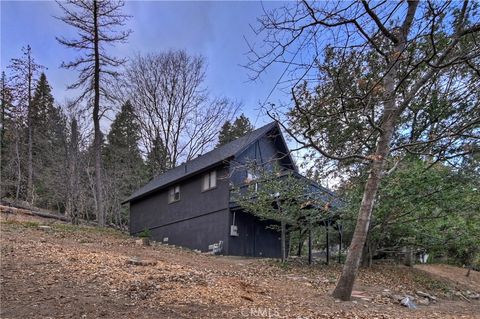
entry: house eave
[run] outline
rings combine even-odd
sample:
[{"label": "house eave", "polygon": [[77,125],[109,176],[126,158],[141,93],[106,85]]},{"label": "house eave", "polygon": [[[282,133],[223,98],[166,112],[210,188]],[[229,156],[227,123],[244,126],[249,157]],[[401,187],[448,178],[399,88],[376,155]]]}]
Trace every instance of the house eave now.
[{"label": "house eave", "polygon": [[188,173],[180,178],[159,187],[146,192],[134,197],[130,197],[120,203],[122,205],[136,201],[149,196],[153,194],[168,188],[174,185],[184,181],[194,176],[199,175],[208,171],[216,167],[220,166],[229,162],[232,157],[229,157],[206,167],[200,170]]}]

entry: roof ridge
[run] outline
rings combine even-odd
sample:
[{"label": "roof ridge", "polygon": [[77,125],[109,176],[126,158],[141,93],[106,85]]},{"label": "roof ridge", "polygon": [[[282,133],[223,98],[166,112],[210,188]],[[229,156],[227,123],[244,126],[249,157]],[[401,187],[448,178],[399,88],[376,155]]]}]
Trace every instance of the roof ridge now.
[{"label": "roof ridge", "polygon": [[[171,168],[162,173],[157,175],[149,181],[151,181],[155,180],[158,177],[170,171],[194,161],[215,151],[217,151],[222,148],[228,148],[232,143],[237,142],[241,139],[251,136],[254,133],[266,128],[266,127],[271,125],[272,126],[278,122],[274,121],[273,121],[269,123],[249,132],[246,134],[231,141],[227,143],[214,148],[206,153],[197,155],[195,158],[189,160],[184,162],[177,166]],[[245,144],[240,147],[243,148],[248,145],[247,144],[246,142]]]},{"label": "roof ridge", "polygon": [[125,203],[134,199],[148,194],[177,180],[181,179],[196,173],[237,154],[244,149],[254,141],[261,137],[271,130],[276,125],[278,125],[276,121],[273,121],[238,138],[230,142],[215,148],[208,152],[183,163],[164,172],[156,176],[144,185],[138,189],[122,203]]}]

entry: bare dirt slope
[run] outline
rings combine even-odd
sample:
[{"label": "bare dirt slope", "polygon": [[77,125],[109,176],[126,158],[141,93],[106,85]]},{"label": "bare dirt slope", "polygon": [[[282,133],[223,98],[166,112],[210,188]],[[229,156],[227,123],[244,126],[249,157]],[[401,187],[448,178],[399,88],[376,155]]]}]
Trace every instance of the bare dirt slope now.
[{"label": "bare dirt slope", "polygon": [[455,286],[468,288],[473,291],[480,291],[480,272],[475,271],[471,271],[469,277],[466,277],[467,269],[456,267],[449,265],[417,265],[414,267],[423,270],[433,275],[443,279],[447,280]]},{"label": "bare dirt slope", "polygon": [[[32,222],[1,222],[1,295],[0,318],[282,318],[480,318],[480,301],[448,298],[452,289],[472,289],[460,283],[453,288],[450,281],[428,275],[437,267],[417,269],[393,266],[377,266],[361,272],[355,289],[361,297],[349,302],[338,302],[329,296],[340,272],[339,266],[281,266],[275,261],[205,255],[171,246],[157,245],[150,247],[139,246],[135,240],[120,232],[89,227],[76,227],[64,224],[53,224],[48,229]],[[403,308],[391,296],[397,294],[414,294],[418,289],[438,296],[439,302],[414,309]],[[132,256],[155,264],[148,267],[129,263]],[[471,277],[478,283],[478,273]]]}]

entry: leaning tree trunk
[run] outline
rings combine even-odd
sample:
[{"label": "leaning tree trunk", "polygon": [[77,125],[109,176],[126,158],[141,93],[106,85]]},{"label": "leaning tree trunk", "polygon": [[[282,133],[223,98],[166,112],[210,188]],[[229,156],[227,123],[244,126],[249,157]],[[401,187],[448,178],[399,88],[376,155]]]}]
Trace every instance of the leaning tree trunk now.
[{"label": "leaning tree trunk", "polygon": [[380,137],[370,173],[366,183],[365,189],[360,208],[354,233],[341,276],[333,293],[333,297],[346,301],[350,300],[352,289],[358,270],[369,227],[375,197],[380,184],[382,174],[386,158],[389,152],[389,145],[393,130],[393,123],[392,121],[391,128]]},{"label": "leaning tree trunk", "polygon": [[98,223],[101,227],[105,226],[105,217],[103,208],[102,179],[102,164],[101,151],[102,137],[100,127],[100,71],[99,44],[98,21],[98,2],[95,0],[93,2],[94,12],[93,10],[94,18],[93,20],[94,24],[94,57],[95,61],[94,72],[94,100],[93,111],[94,133],[95,170],[95,181],[96,205],[97,217]]},{"label": "leaning tree trunk", "polygon": [[[334,297],[346,301],[350,300],[354,283],[362,257],[363,249],[366,241],[375,199],[382,177],[385,163],[390,151],[390,146],[396,122],[399,116],[396,103],[395,94],[395,80],[397,73],[397,65],[398,61],[395,61],[387,73],[384,78],[385,96],[386,98],[384,103],[385,109],[382,117],[381,132],[377,142],[375,153],[371,157],[372,162],[370,172],[365,187],[356,225],[341,276],[332,295]],[[395,47],[394,54],[402,52],[402,45],[400,44]]]}]

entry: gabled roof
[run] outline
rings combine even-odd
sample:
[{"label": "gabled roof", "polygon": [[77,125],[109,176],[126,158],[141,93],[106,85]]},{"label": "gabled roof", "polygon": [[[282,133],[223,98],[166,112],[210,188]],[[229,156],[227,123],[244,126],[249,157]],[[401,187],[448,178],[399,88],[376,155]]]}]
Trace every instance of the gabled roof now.
[{"label": "gabled roof", "polygon": [[217,165],[223,161],[235,156],[243,151],[256,141],[276,128],[280,131],[277,122],[272,122],[251,132],[244,136],[226,144],[216,148],[209,152],[167,171],[161,175],[157,176],[147,184],[136,191],[121,204],[123,204],[147,195],[179,180],[193,175],[213,166]]}]

